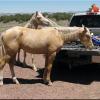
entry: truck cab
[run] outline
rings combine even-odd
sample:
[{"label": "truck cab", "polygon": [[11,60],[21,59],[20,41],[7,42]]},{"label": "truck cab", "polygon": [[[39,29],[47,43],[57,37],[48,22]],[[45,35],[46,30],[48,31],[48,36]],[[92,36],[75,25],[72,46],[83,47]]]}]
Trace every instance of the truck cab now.
[{"label": "truck cab", "polygon": [[92,33],[94,33],[94,35],[99,35],[100,33],[100,12],[95,12],[93,13],[89,12],[85,12],[83,13],[79,13],[73,14],[73,15],[70,21],[70,25],[68,26],[75,26],[82,27],[80,26],[84,25],[89,28]]}]

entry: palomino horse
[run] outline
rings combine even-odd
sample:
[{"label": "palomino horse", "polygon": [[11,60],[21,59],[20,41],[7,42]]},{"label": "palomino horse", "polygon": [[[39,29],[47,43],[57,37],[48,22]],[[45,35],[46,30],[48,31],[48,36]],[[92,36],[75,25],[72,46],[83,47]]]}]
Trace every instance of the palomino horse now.
[{"label": "palomino horse", "polygon": [[[42,14],[43,13],[37,12],[35,13],[34,14],[28,22],[24,27],[29,28],[35,29],[39,29],[46,26],[49,26],[49,22],[50,23],[48,19],[45,18]],[[33,56],[32,54],[32,69],[36,71],[37,71],[37,69],[34,64],[33,61],[34,61]],[[23,63],[25,67],[26,64],[26,60],[25,62],[26,58],[26,53],[24,50],[24,58]],[[18,52],[18,56],[17,59],[18,57],[17,61],[20,62],[20,49]]]},{"label": "palomino horse", "polygon": [[[52,27],[57,26],[55,27],[60,27],[60,26],[48,18],[44,17],[42,13],[37,11],[31,18],[28,22],[24,27],[28,28],[37,29],[43,28],[48,26]],[[32,55],[32,69],[36,71],[37,71],[37,69],[34,63],[33,53]],[[25,67],[26,64],[26,60],[25,62],[26,58],[26,53],[24,50],[24,58],[23,63]],[[18,62],[20,62],[20,51],[19,49],[18,56]],[[62,28],[61,27],[61,29],[62,29]],[[67,30],[68,30],[68,29],[67,28]]]},{"label": "palomino horse", "polygon": [[[60,29],[59,28],[60,31],[63,30],[65,31],[65,28],[68,32],[69,29],[68,28],[59,26],[59,25],[53,21],[48,18],[44,17],[42,13],[37,11],[31,18],[28,23],[23,27],[27,27],[26,28],[38,29],[46,27],[56,27],[58,30],[58,26]],[[37,69],[34,63],[33,53],[32,55],[32,69],[36,71],[37,71]],[[23,63],[25,67],[26,64],[26,60],[25,62],[26,57],[26,53],[24,50],[24,58]],[[20,57],[19,58],[20,54],[19,52],[20,52],[19,50],[18,55],[18,62],[21,60],[19,59]],[[62,30],[62,28],[63,28],[63,29]]]},{"label": "palomino horse", "polygon": [[59,52],[60,48],[66,43],[70,41],[76,40],[79,39],[83,43],[85,47],[90,49],[93,48],[93,44],[91,38],[90,32],[88,28],[82,27],[75,27],[75,31],[73,32],[74,31],[70,31],[73,30],[73,27],[70,28],[70,30],[69,34],[65,34],[64,32],[59,32],[57,29],[53,28],[49,27],[51,28],[36,29],[38,30],[23,27],[17,26],[9,29],[2,33],[1,39],[2,41],[2,46],[0,58],[0,85],[3,85],[3,70],[5,63],[8,63],[11,69],[11,72],[13,81],[17,84],[19,84],[19,83],[15,75],[14,70],[14,61],[16,54],[17,53],[19,48],[25,50],[27,52],[34,54],[45,54],[45,68],[43,76],[43,79],[45,83],[48,83],[48,85],[52,85],[52,83],[50,79],[51,70],[52,68],[52,64],[55,58],[56,53]]}]

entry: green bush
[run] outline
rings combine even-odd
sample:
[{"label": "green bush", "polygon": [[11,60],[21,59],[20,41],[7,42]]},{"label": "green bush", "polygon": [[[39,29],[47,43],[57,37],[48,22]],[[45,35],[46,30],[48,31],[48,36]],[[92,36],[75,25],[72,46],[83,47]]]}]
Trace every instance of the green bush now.
[{"label": "green bush", "polygon": [[[15,21],[20,23],[25,22],[27,21],[31,18],[32,14],[16,14],[14,15],[8,15],[0,16],[0,22],[2,22],[6,23],[11,21]],[[57,21],[60,20],[64,20],[68,19],[69,20],[72,14],[68,13],[63,12],[65,13],[45,13],[47,12],[43,13],[44,16],[48,16],[48,18],[53,18],[57,20]]]},{"label": "green bush", "polygon": [[58,22],[60,20],[64,20],[68,19],[69,20],[72,15],[71,13],[54,13],[50,15],[49,14],[49,18],[55,18]]}]

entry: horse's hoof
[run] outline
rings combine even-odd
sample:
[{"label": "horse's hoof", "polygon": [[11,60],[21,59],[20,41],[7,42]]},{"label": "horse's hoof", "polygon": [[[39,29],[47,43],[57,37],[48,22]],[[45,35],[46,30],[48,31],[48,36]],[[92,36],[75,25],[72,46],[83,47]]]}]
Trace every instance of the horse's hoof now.
[{"label": "horse's hoof", "polygon": [[32,70],[37,71],[37,68],[32,67]]},{"label": "horse's hoof", "polygon": [[49,85],[47,86],[52,86],[52,82],[47,80],[44,80],[44,84]]},{"label": "horse's hoof", "polygon": [[14,77],[13,80],[13,82],[17,83],[15,84],[20,84],[16,77]]},{"label": "horse's hoof", "polygon": [[14,81],[17,85],[20,84],[18,80],[14,80]]},{"label": "horse's hoof", "polygon": [[1,87],[3,85],[3,81],[1,81],[0,84]]},{"label": "horse's hoof", "polygon": [[36,71],[38,70],[36,66],[34,64],[32,68],[35,72]]},{"label": "horse's hoof", "polygon": [[52,86],[54,84],[50,81],[48,84],[48,86]]},{"label": "horse's hoof", "polygon": [[20,84],[17,80],[16,84],[19,85]]}]

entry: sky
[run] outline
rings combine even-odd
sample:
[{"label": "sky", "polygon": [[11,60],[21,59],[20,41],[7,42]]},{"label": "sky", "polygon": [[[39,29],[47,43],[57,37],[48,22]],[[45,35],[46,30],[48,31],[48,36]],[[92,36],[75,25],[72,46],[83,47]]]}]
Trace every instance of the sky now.
[{"label": "sky", "polygon": [[36,11],[47,12],[71,12],[84,11],[88,10],[89,7],[91,7],[91,5],[95,3],[96,4],[100,7],[100,0],[0,0],[0,13],[32,13]]}]

